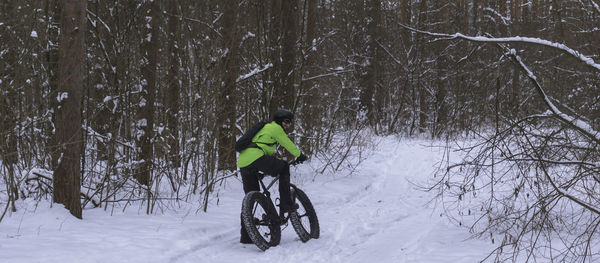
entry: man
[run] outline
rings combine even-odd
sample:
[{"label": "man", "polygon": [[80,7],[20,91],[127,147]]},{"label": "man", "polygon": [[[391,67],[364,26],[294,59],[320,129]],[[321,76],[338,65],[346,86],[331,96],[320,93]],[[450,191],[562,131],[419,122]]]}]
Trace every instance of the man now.
[{"label": "man", "polygon": [[[260,191],[258,176],[258,171],[271,176],[279,176],[280,207],[282,211],[287,213],[295,211],[298,207],[291,198],[290,187],[290,171],[288,162],[272,156],[278,143],[282,146],[295,157],[298,163],[304,162],[307,158],[289,138],[286,133],[291,128],[294,115],[288,110],[284,110],[280,109],[275,112],[272,122],[266,124],[252,139],[252,146],[240,152],[237,165],[240,169],[245,193],[253,191]],[[241,236],[240,243],[252,243],[242,222]]]}]

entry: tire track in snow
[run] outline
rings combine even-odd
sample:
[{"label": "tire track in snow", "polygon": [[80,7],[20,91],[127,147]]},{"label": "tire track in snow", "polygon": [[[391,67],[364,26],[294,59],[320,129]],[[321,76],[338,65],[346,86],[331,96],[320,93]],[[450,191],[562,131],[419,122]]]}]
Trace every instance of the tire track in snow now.
[{"label": "tire track in snow", "polygon": [[334,223],[333,227],[324,223],[324,236],[333,235],[329,250],[339,250],[346,258],[350,258],[359,251],[362,245],[386,231],[386,226],[405,219],[410,215],[392,208],[396,205],[391,202],[398,200],[405,206],[405,202],[393,191],[391,193],[387,187],[394,187],[394,182],[389,182],[389,177],[393,175],[392,170],[398,160],[399,155],[395,149],[381,151],[374,157],[380,160],[372,167],[366,167],[361,175],[350,178],[349,180],[365,180],[364,187],[347,191],[333,201],[322,204],[334,208],[331,212],[327,212],[323,217],[326,222]]},{"label": "tire track in snow", "polygon": [[[453,249],[469,246],[458,244],[464,237],[464,229],[448,228],[434,215],[434,210],[426,205],[432,194],[418,191],[409,181],[421,182],[430,175],[438,155],[432,151],[426,150],[414,140],[406,143],[389,143],[381,145],[378,152],[362,167],[358,175],[338,177],[324,175],[309,183],[299,186],[307,193],[316,209],[321,228],[321,237],[304,243],[299,241],[293,229],[289,226],[282,231],[282,237],[280,245],[263,252],[257,249],[253,244],[245,245],[239,244],[239,205],[241,199],[229,200],[226,204],[213,208],[212,213],[224,213],[223,218],[231,218],[227,224],[231,227],[221,232],[208,228],[195,229],[191,232],[208,236],[196,239],[185,236],[185,242],[190,242],[185,246],[181,245],[168,262],[325,262],[329,263],[342,262],[473,262],[480,257],[460,258]],[[446,238],[435,238],[439,235],[450,235]],[[305,173],[297,176],[311,176]]]}]

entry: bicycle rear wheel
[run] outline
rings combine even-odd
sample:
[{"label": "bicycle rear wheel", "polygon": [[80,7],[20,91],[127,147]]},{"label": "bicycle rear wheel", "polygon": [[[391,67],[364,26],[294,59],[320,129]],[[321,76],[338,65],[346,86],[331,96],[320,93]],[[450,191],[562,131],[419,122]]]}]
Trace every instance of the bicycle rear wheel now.
[{"label": "bicycle rear wheel", "polygon": [[276,246],[280,243],[281,235],[281,231],[278,213],[277,212],[272,202],[263,194],[257,191],[252,191],[245,195],[242,206],[242,220],[250,238],[258,248],[264,251],[272,246]]},{"label": "bicycle rear wheel", "polygon": [[298,188],[294,185],[291,185],[292,189],[292,194],[295,198],[299,206],[296,212],[290,214],[290,220],[294,229],[302,242],[306,242],[312,238],[319,239],[320,232],[318,219],[314,208],[311,202],[306,194],[302,190]]}]

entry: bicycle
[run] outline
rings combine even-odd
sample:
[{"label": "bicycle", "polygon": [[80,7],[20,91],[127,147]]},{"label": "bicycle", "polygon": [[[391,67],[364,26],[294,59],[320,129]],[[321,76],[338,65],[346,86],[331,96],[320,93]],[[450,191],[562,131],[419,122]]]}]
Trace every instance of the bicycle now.
[{"label": "bicycle", "polygon": [[[298,203],[299,207],[295,212],[292,212],[285,216],[280,207],[278,213],[275,207],[274,203],[268,190],[280,179],[277,175],[266,187],[263,181],[265,174],[261,173],[259,176],[259,180],[262,191],[252,191],[246,194],[243,200],[242,207],[242,221],[250,238],[257,247],[263,251],[271,247],[277,246],[280,242],[281,236],[281,226],[286,225],[289,219],[293,227],[302,242],[306,242],[312,238],[317,239],[320,234],[318,219],[314,208],[308,196],[300,189],[291,183],[291,188],[292,200]],[[293,161],[290,165],[296,165]]]}]

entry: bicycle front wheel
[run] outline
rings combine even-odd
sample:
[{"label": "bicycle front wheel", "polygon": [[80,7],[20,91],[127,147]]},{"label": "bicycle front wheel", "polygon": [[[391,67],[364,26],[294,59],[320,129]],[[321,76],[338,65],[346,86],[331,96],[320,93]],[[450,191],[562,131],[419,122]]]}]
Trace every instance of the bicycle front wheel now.
[{"label": "bicycle front wheel", "polygon": [[302,242],[306,242],[312,238],[319,239],[320,232],[318,219],[314,208],[311,202],[306,194],[302,190],[298,188],[294,185],[292,185],[292,194],[295,198],[297,203],[299,203],[299,207],[296,212],[290,214],[290,219],[293,227]]},{"label": "bicycle front wheel", "polygon": [[272,202],[263,194],[257,191],[252,191],[245,195],[242,206],[242,220],[250,238],[258,248],[264,251],[273,246],[277,246],[280,242],[281,236],[281,231],[278,213],[277,212]]}]

